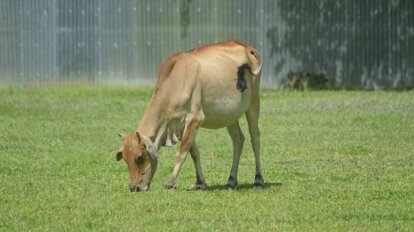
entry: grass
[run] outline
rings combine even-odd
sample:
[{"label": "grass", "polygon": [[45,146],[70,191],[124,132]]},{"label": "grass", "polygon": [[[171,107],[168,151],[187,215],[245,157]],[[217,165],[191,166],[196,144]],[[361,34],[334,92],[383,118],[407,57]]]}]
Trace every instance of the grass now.
[{"label": "grass", "polygon": [[[354,91],[332,92],[307,92],[263,91],[260,124],[262,135],[262,167],[266,185],[261,189],[252,188],[254,177],[254,159],[251,146],[246,140],[239,170],[239,187],[232,191],[220,187],[227,182],[231,164],[231,141],[224,130],[200,130],[197,137],[203,167],[209,188],[204,191],[190,191],[196,179],[191,158],[187,159],[181,172],[177,190],[169,191],[163,187],[172,172],[176,147],[160,149],[159,165],[149,193],[128,193],[128,173],[125,162],[115,162],[115,152],[122,146],[116,132],[131,132],[136,129],[152,93],[151,89],[127,87],[74,87],[53,88],[0,89],[0,231],[201,231],[290,231],[295,230],[338,231],[411,231],[414,225],[414,92],[362,92]],[[241,119],[242,128],[248,138],[246,120]]]}]

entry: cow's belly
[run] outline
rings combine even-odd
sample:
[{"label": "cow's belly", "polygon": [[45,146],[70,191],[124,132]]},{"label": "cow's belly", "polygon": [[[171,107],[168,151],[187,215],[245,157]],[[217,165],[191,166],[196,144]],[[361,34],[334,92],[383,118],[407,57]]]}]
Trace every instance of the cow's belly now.
[{"label": "cow's belly", "polygon": [[214,129],[219,128],[226,127],[232,124],[245,114],[250,104],[250,91],[247,90],[242,93],[233,91],[234,92],[224,92],[211,94],[210,97],[204,97],[202,101],[202,107],[205,117],[205,119],[201,127],[206,128],[210,128]]}]

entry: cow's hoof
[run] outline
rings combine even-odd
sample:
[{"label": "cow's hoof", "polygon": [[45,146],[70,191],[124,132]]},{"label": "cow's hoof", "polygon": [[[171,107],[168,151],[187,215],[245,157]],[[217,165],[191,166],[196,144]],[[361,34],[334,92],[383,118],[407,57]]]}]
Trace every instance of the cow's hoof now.
[{"label": "cow's hoof", "polygon": [[253,185],[254,188],[257,188],[264,187],[264,181],[262,180],[255,180],[254,184]]},{"label": "cow's hoof", "polygon": [[228,189],[235,189],[237,185],[237,178],[236,178],[231,175],[230,174],[227,184],[224,186]]},{"label": "cow's hoof", "polygon": [[235,189],[237,185],[233,183],[227,183],[225,186],[226,189]]},{"label": "cow's hoof", "polygon": [[165,188],[169,190],[172,189],[176,189],[176,188],[175,184],[173,184],[169,183],[165,185]]},{"label": "cow's hoof", "polygon": [[259,188],[264,187],[264,183],[259,183],[255,182],[253,185],[254,188]]},{"label": "cow's hoof", "polygon": [[253,185],[255,187],[263,187],[264,185],[264,180],[262,175],[260,174],[256,174],[255,179],[255,181]]},{"label": "cow's hoof", "polygon": [[195,191],[200,190],[204,190],[207,186],[208,185],[204,182],[200,183],[196,183],[193,187],[193,190],[197,190]]}]

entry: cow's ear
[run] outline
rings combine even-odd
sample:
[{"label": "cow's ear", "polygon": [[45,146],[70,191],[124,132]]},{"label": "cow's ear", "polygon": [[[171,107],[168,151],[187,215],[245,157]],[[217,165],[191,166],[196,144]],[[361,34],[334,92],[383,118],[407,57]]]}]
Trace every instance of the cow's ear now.
[{"label": "cow's ear", "polygon": [[136,131],[136,135],[138,140],[138,144],[141,144],[142,139],[141,136],[138,131]]},{"label": "cow's ear", "polygon": [[153,144],[149,143],[147,144],[146,144],[145,148],[147,152],[148,152],[150,156],[152,161],[156,161],[157,159],[157,153],[155,148]]},{"label": "cow's ear", "polygon": [[124,135],[123,133],[117,133],[118,136],[122,139],[123,139]]}]

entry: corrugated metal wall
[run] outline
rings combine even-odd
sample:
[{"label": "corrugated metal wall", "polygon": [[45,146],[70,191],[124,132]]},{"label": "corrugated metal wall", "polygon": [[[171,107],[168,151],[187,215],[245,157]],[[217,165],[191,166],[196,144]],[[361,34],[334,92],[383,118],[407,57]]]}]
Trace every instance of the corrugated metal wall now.
[{"label": "corrugated metal wall", "polygon": [[341,88],[354,87],[371,89],[382,88],[405,88],[414,86],[414,0],[351,0],[345,1],[321,0],[126,0],[0,0],[0,85],[34,86],[41,85],[57,85],[73,82],[89,84],[100,83],[127,83],[154,84],[160,62],[176,51],[188,50],[206,43],[235,39],[249,43],[261,51],[265,64],[262,75],[262,86],[277,87],[283,84],[287,73],[302,71],[327,74],[334,78],[336,86]]}]

